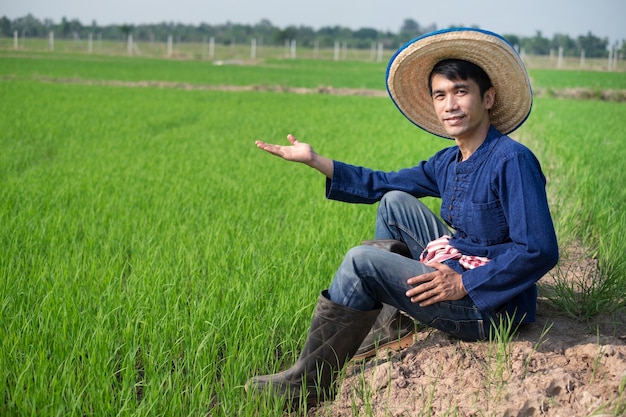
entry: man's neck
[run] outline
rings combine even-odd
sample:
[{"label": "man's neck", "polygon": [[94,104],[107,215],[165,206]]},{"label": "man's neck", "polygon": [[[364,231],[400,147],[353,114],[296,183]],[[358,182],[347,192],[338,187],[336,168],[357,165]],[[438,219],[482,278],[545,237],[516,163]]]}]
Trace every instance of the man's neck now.
[{"label": "man's neck", "polygon": [[487,136],[490,126],[490,124],[488,124],[478,131],[473,136],[469,137],[455,137],[454,139],[460,150],[462,157],[461,161],[467,160],[482,144],[485,140]]}]

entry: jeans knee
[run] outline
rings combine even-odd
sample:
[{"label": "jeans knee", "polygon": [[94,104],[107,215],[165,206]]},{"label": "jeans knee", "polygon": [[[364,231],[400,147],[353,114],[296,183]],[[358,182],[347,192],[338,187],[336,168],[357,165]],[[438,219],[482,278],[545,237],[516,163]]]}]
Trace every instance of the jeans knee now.
[{"label": "jeans knee", "polygon": [[351,248],[346,254],[345,257],[344,262],[353,266],[357,268],[365,262],[371,262],[371,252],[373,247],[365,245],[362,245]]},{"label": "jeans knee", "polygon": [[386,193],[382,198],[378,207],[377,218],[386,223],[395,222],[404,216],[408,207],[414,207],[419,200],[415,197],[405,192],[394,190]]},{"label": "jeans knee", "polygon": [[380,206],[394,206],[399,204],[403,204],[404,201],[409,197],[414,198],[409,194],[403,191],[393,190],[384,194],[380,202]]}]

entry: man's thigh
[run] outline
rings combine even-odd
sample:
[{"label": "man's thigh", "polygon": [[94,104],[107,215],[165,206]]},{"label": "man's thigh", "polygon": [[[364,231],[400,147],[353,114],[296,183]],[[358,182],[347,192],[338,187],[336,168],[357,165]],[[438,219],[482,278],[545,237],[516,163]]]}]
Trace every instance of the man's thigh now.
[{"label": "man's thigh", "polygon": [[362,286],[356,291],[362,291],[378,302],[392,305],[408,314],[421,323],[436,328],[461,339],[471,340],[482,339],[488,336],[489,324],[488,316],[477,308],[469,296],[460,300],[440,302],[430,306],[422,307],[417,303],[413,303],[405,293],[412,287],[406,282],[409,278],[434,271],[435,270],[418,261],[411,259],[373,247],[360,246],[350,251],[349,256],[353,271],[360,281],[357,285]]}]

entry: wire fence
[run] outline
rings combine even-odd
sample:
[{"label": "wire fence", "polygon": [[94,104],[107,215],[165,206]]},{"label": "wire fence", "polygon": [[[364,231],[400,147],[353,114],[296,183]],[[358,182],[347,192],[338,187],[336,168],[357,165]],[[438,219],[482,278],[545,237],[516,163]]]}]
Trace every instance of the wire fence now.
[{"label": "wire fence", "polygon": [[[224,44],[215,42],[211,37],[199,42],[178,42],[171,36],[165,41],[134,42],[131,34],[125,42],[104,40],[96,36],[89,35],[87,39],[76,38],[72,40],[54,39],[52,31],[47,39],[21,37],[16,33],[13,38],[0,37],[0,50],[11,50],[27,52],[78,53],[119,56],[124,55],[136,57],[212,61],[216,63],[250,63],[271,59],[307,59],[382,62],[387,62],[395,51],[389,48],[384,49],[382,43],[372,43],[369,49],[351,47],[349,43],[338,41],[331,47],[320,47],[316,44],[312,47],[301,47],[294,41],[286,41],[283,46],[263,45],[262,40],[253,39],[249,44],[236,43]],[[584,53],[579,57],[563,56],[562,51],[552,51],[550,55],[529,55],[521,51],[522,57],[528,68],[579,69],[601,71],[626,71],[626,61],[618,54],[611,51],[608,58],[585,58]]]}]

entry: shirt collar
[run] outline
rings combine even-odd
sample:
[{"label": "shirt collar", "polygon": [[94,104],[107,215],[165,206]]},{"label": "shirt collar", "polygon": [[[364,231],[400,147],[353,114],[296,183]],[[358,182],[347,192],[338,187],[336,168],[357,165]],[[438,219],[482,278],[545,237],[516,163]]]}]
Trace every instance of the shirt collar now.
[{"label": "shirt collar", "polygon": [[492,125],[491,125],[484,142],[479,147],[467,160],[456,163],[456,167],[457,173],[467,173],[472,171],[484,162],[490,154],[498,142],[498,139],[503,135]]}]

